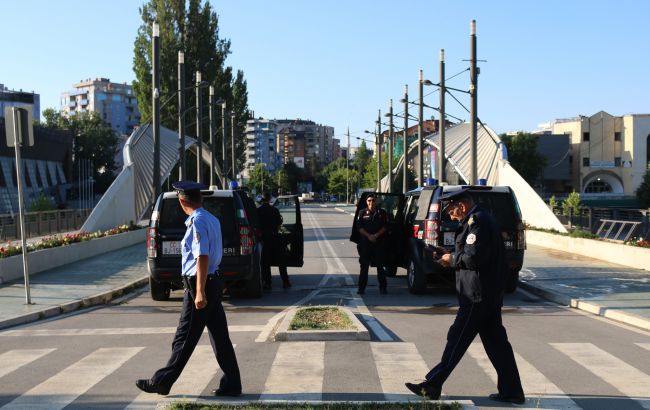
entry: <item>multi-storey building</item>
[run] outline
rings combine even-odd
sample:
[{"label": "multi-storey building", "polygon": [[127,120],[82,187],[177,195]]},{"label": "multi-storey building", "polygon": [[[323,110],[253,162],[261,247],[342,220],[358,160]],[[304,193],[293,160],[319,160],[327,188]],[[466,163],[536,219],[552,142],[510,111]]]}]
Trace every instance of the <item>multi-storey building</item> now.
[{"label": "multi-storey building", "polygon": [[23,106],[27,105],[32,107],[32,113],[34,121],[40,121],[40,98],[39,94],[20,91],[10,90],[3,85],[5,84],[0,84],[0,118],[4,118],[4,113],[5,107],[19,106]]},{"label": "multi-storey building", "polygon": [[73,85],[75,89],[61,94],[61,110],[68,115],[74,115],[79,112],[97,112],[104,121],[119,134],[130,134],[135,126],[140,123],[140,114],[138,110],[136,97],[133,92],[132,86],[125,83],[112,83],[108,78],[98,78],[94,80],[88,79]]},{"label": "multi-storey building", "polygon": [[275,172],[281,165],[277,151],[277,125],[273,120],[261,119],[247,120],[246,131],[246,160],[243,174],[244,178],[249,178],[251,171],[257,163],[263,163],[270,172]]}]

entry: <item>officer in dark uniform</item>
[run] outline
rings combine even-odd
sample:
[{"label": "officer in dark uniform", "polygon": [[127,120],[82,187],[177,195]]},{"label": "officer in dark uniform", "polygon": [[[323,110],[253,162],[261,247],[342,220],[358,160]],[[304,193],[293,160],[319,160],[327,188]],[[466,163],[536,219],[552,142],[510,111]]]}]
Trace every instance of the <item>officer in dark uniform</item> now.
[{"label": "officer in dark uniform", "polygon": [[488,396],[495,401],[524,404],[525,398],[513,352],[502,322],[501,310],[503,302],[505,263],[504,247],[497,222],[491,214],[475,204],[468,192],[468,187],[447,194],[440,199],[448,202],[446,210],[452,219],[462,222],[455,233],[455,252],[438,255],[440,265],[454,267],[456,271],[456,285],[459,301],[459,308],[454,322],[450,328],[447,337],[447,343],[440,362],[426,376],[423,383],[406,383],[407,388],[416,394],[431,399],[438,399],[444,382],[461,359],[477,334],[480,335],[483,346],[498,375],[497,392]]},{"label": "officer in dark uniform", "polygon": [[185,291],[180,319],[172,345],[172,354],[166,366],[156,371],[151,379],[141,379],[136,381],[136,386],[145,392],[167,395],[188,361],[206,326],[217,361],[224,374],[220,381],[220,387],[212,392],[218,396],[239,396],[242,390],[239,370],[233,346],[229,337],[226,317],[221,301],[223,285],[218,273],[223,251],[220,223],[218,219],[203,208],[201,190],[205,186],[191,181],[180,181],[171,185],[177,192],[181,208],[189,216],[185,222],[187,229],[181,244],[182,252],[182,275],[185,286]]},{"label": "officer in dark uniform", "polygon": [[278,231],[284,221],[278,209],[270,205],[271,196],[268,192],[264,192],[261,197],[261,204],[257,209],[263,243],[261,264],[263,284],[264,289],[270,290],[272,286],[271,271],[271,267],[274,256],[278,262],[279,270],[283,284],[283,288],[288,289],[291,285],[288,276],[285,258],[286,256],[283,247],[282,239]]},{"label": "officer in dark uniform", "polygon": [[357,249],[359,254],[360,272],[357,294],[364,294],[368,279],[368,272],[370,263],[377,267],[377,276],[381,294],[387,294],[387,284],[384,267],[385,235],[387,228],[388,217],[386,212],[382,209],[376,206],[376,198],[372,193],[366,197],[366,207],[359,212],[357,222],[357,229],[360,235],[359,241],[357,245]]}]

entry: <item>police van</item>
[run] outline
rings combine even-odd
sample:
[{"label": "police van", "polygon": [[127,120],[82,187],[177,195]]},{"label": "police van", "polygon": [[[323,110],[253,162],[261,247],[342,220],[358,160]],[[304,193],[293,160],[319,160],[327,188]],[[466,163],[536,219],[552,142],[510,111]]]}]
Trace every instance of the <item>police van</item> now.
[{"label": "police van", "polygon": [[[262,297],[261,261],[262,243],[257,218],[257,212],[254,200],[243,189],[219,190],[215,187],[202,191],[204,208],[219,219],[223,244],[223,255],[220,267],[221,275],[231,295],[237,297]],[[186,230],[185,222],[187,216],[180,206],[177,193],[175,191],[162,193],[155,203],[151,217],[146,241],[150,289],[152,300],[169,300],[171,290],[183,289],[181,275],[181,242]],[[297,196],[281,196],[273,203],[280,211],[284,221],[280,235],[286,253],[283,258],[288,267],[301,267],[303,263],[303,230]],[[271,266],[277,266],[278,261],[274,260]]]}]

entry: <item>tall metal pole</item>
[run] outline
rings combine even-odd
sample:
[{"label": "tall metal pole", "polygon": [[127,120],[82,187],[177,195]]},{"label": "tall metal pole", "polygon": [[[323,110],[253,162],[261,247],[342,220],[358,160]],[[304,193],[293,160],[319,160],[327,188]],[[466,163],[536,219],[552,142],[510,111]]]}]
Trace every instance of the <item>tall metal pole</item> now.
[{"label": "tall metal pole", "polygon": [[477,62],[476,33],[476,21],[472,19],[470,26],[470,96],[471,102],[470,106],[471,128],[471,142],[470,146],[471,162],[471,179],[470,184],[476,184],[478,180],[477,171],[477,81],[478,77]]},{"label": "tall metal pole", "polygon": [[406,193],[408,189],[407,168],[408,148],[407,144],[408,140],[408,104],[408,85],[405,85],[404,94],[404,120],[403,143],[403,193]]},{"label": "tall metal pole", "polygon": [[[20,129],[25,127],[19,126],[20,121],[19,108],[13,106],[11,110],[13,118],[14,128],[14,143],[16,163],[16,171],[18,194],[20,227],[22,250],[22,255],[24,279],[26,296],[26,304],[31,304],[29,273],[27,255],[27,245],[26,240],[24,207],[23,190],[22,167],[20,151],[22,145],[19,136]],[[28,136],[23,136],[23,140]]]},{"label": "tall metal pole", "polygon": [[349,202],[349,191],[350,193],[349,186],[349,168],[350,146],[350,139],[349,126],[347,129],[347,140],[346,161],[346,204],[350,203]]},{"label": "tall metal pole", "polygon": [[210,155],[210,172],[209,174],[210,186],[215,186],[215,171],[214,173],[215,165],[215,146],[214,105],[214,97],[215,91],[213,86],[209,86],[209,133]]},{"label": "tall metal pole", "polygon": [[234,111],[232,111],[231,114],[231,155],[232,163],[231,161],[232,173],[232,180],[236,182],[236,177],[235,154],[235,136],[236,120],[236,116]]},{"label": "tall metal pole", "polygon": [[152,115],[153,153],[153,192],[152,205],[154,204],[161,192],[160,169],[160,48],[159,25],[154,22],[152,28]]},{"label": "tall metal pole", "polygon": [[445,130],[446,126],[445,121],[445,93],[446,95],[445,76],[444,49],[440,49],[440,101],[440,113],[439,128],[440,142],[438,164],[438,178],[440,182],[446,181],[445,171],[446,173],[445,152],[446,148],[445,143]]},{"label": "tall metal pole", "polygon": [[376,140],[377,142],[377,191],[380,192],[382,191],[381,186],[381,161],[382,147],[381,124],[381,110],[378,110],[377,129],[377,136]]},{"label": "tall metal pole", "polygon": [[196,71],[196,122],[197,144],[197,183],[203,183],[202,172],[202,146],[203,142],[202,127],[202,96],[201,89],[200,85],[202,80],[201,78],[202,76],[200,71]]},{"label": "tall metal pole", "polygon": [[388,150],[387,154],[388,158],[388,187],[387,192],[392,194],[393,186],[393,140],[394,136],[393,113],[393,102],[390,98],[389,105],[389,127],[388,146]]},{"label": "tall metal pole", "polygon": [[227,185],[227,179],[226,156],[226,143],[225,145],[226,137],[226,104],[225,100],[222,104],[221,118],[222,120],[222,162],[221,166],[222,176],[222,189],[226,189]]},{"label": "tall metal pole", "polygon": [[180,160],[179,175],[179,181],[186,179],[185,136],[185,90],[185,76],[184,53],[181,51],[178,52],[178,118],[179,148],[179,156]]},{"label": "tall metal pole", "polygon": [[424,185],[423,177],[424,173],[423,162],[423,100],[423,71],[421,68],[419,71],[419,93],[418,116],[418,182],[418,186],[421,187]]}]

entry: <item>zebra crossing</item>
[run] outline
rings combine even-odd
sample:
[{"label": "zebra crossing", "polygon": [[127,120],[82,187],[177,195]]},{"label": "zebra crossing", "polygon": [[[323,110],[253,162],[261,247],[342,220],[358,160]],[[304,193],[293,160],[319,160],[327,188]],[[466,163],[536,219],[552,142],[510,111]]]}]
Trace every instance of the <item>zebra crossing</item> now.
[{"label": "zebra crossing", "polygon": [[[56,353],[54,348],[10,350],[0,354],[0,397],[11,398],[8,402],[0,402],[0,409],[62,409],[71,404],[111,374],[120,372],[123,367],[147,347],[101,347],[67,365],[63,369],[16,397],[3,389],[9,385],[12,374],[23,368],[37,373],[39,360]],[[279,342],[263,387],[257,392],[246,390],[246,376],[245,357],[240,357],[245,392],[241,400],[317,402],[323,400],[323,388],[328,369],[326,353],[326,342]],[[570,372],[572,364],[587,371],[601,383],[605,382],[621,394],[612,397],[618,399],[627,398],[650,410],[650,375],[592,343],[549,343],[552,352],[560,357],[567,365],[566,371]],[[371,353],[372,363],[359,363],[350,357],[349,368],[358,370],[360,366],[369,366],[361,373],[368,373],[371,367],[375,368],[385,402],[418,401],[404,386],[404,381],[415,380],[425,374],[429,368],[415,344],[407,342],[348,342],[353,343],[366,343]],[[220,373],[209,344],[198,346],[183,373],[166,398],[137,391],[133,385],[134,375],[120,373],[120,380],[124,380],[123,391],[124,409],[153,409],[158,403],[178,400],[197,401]],[[522,353],[515,352],[527,400],[522,408],[551,409],[583,409],[577,395],[562,389],[534,366],[536,358],[528,360]],[[495,385],[497,376],[481,344],[474,342],[463,360],[471,360],[483,371],[488,381]],[[629,346],[641,350],[650,350],[650,343],[635,343]],[[448,397],[443,394],[443,399],[471,403],[462,397]],[[349,391],[339,393],[348,395],[359,390],[353,386],[345,386]],[[335,397],[337,392],[328,391],[328,397]],[[476,396],[471,392],[467,392],[467,396]]]}]

